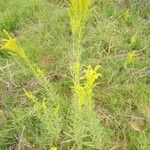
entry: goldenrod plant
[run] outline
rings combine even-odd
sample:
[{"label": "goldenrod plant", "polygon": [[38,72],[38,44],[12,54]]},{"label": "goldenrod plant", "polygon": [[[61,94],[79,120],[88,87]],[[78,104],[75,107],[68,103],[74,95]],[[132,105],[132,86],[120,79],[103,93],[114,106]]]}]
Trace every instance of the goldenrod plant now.
[{"label": "goldenrod plant", "polygon": [[[100,67],[98,64],[94,69],[90,66],[87,67],[87,69],[83,70],[81,66],[82,62],[81,60],[82,50],[82,41],[83,41],[86,22],[89,15],[90,10],[91,0],[70,0],[70,5],[69,9],[70,15],[70,22],[72,31],[73,43],[73,54],[74,58],[73,75],[73,90],[74,96],[72,116],[72,127],[70,135],[75,143],[74,142],[73,149],[83,150],[85,146],[86,147],[97,148],[101,148],[102,146],[102,133],[101,128],[102,129],[99,124],[99,120],[97,124],[97,121],[94,111],[93,92],[93,88],[94,88],[96,84],[95,82],[98,78],[102,76],[98,71]],[[96,137],[97,138],[99,142],[96,141]],[[93,123],[96,123],[95,127]]]},{"label": "goldenrod plant", "polygon": [[150,61],[150,27],[149,23],[150,17],[150,1],[146,0],[60,0],[0,0],[0,150],[117,150],[150,150],[150,96],[149,84],[150,80],[149,75],[150,71],[149,67]]},{"label": "goldenrod plant", "polygon": [[9,53],[12,55],[17,55],[27,66],[31,70],[33,74],[39,82],[39,83],[43,88],[43,92],[47,93],[46,94],[45,97],[41,100],[40,100],[30,92],[29,92],[24,89],[25,93],[25,96],[32,101],[33,105],[34,111],[41,123],[41,137],[43,140],[43,147],[46,145],[50,145],[50,146],[59,139],[59,133],[60,135],[62,125],[61,124],[61,118],[59,115],[59,106],[58,102],[60,98],[59,97],[55,92],[53,88],[51,83],[47,80],[46,76],[43,71],[37,65],[33,64],[27,56],[25,50],[21,47],[18,44],[15,38],[8,33],[8,32],[4,30],[4,33],[7,38],[2,40],[2,43],[0,49]]},{"label": "goldenrod plant", "polygon": [[82,0],[81,1],[75,0],[70,0],[69,3],[70,23],[72,32],[73,42],[73,48],[72,52],[74,60],[73,65],[73,87],[74,99],[72,109],[73,116],[72,120],[73,122],[72,126],[72,130],[70,134],[74,134],[71,136],[75,142],[75,143],[73,146],[74,149],[78,149],[81,150],[83,147],[83,141],[85,132],[85,128],[83,118],[82,107],[84,103],[85,99],[85,90],[80,83],[81,64],[82,44],[82,40],[85,26],[85,22],[86,23],[89,11],[89,7],[91,3],[91,1],[89,0],[84,1]]},{"label": "goldenrod plant", "polygon": [[[91,0],[80,0],[82,1],[74,0],[70,0],[69,7],[70,19],[70,23],[72,31],[73,43],[73,54],[74,58],[73,73],[73,82],[75,89],[79,89],[83,92],[81,85],[80,87],[80,82],[81,66],[81,62],[82,44],[82,39],[84,31],[85,25],[86,22],[89,15],[88,14],[90,9],[89,9],[91,2]],[[78,94],[78,92],[75,93]],[[80,94],[83,95],[83,94],[84,93]]]},{"label": "goldenrod plant", "polygon": [[[38,66],[31,62],[27,55],[26,54],[25,49],[18,45],[17,40],[12,36],[5,30],[4,29],[4,33],[6,37],[7,38],[2,39],[2,44],[0,46],[0,50],[6,51],[7,52],[13,55],[17,55],[29,68],[32,72],[39,82],[40,84],[43,88],[48,96],[50,97],[52,102],[55,103],[55,101],[59,99],[54,90],[51,83],[47,80],[46,76],[43,70],[41,70]],[[56,99],[53,98],[55,97]]]},{"label": "goldenrod plant", "polygon": [[104,139],[108,136],[105,136],[106,132],[104,132],[104,127],[103,129],[100,125],[100,120],[97,118],[95,113],[94,110],[93,90],[97,83],[96,82],[97,79],[102,76],[100,72],[99,74],[98,71],[100,68],[100,66],[98,65],[94,68],[93,68],[90,66],[89,65],[85,71],[84,69],[84,73],[82,77],[81,75],[81,82],[83,83],[78,83],[80,84],[74,86],[73,90],[75,95],[75,100],[73,104],[73,114],[72,119],[73,117],[73,122],[72,137],[75,142],[74,147],[75,149],[79,149],[80,150],[85,148],[83,147],[88,147],[92,149],[102,149],[105,144],[105,140]]},{"label": "goldenrod plant", "polygon": [[74,72],[73,70],[74,76],[74,83],[77,85],[80,79],[80,73],[81,65],[80,61],[82,52],[82,39],[84,32],[85,25],[88,17],[89,15],[89,8],[91,4],[91,0],[79,0],[81,1],[75,0],[70,0],[69,6],[70,22],[73,38],[73,49],[72,53],[74,58]]}]

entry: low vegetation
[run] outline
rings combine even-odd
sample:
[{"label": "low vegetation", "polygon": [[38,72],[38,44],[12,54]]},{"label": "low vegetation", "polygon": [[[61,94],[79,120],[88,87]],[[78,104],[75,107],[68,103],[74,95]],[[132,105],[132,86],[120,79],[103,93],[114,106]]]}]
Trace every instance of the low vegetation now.
[{"label": "low vegetation", "polygon": [[1,0],[0,5],[0,92],[0,150],[104,150],[150,150],[150,38],[150,2],[146,0],[141,1],[137,0],[130,1],[120,0],[116,1],[106,0],[24,0],[13,0],[9,2],[5,0]]}]

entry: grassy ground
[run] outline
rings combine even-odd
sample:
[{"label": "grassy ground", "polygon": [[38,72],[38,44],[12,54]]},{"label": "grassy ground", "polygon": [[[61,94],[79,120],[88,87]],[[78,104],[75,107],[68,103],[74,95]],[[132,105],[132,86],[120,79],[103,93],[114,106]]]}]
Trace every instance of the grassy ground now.
[{"label": "grassy ground", "polygon": [[[95,0],[92,6],[89,20],[86,28],[86,32],[83,44],[84,49],[82,57],[82,61],[83,67],[89,64],[95,65],[100,64],[102,68],[101,72],[103,76],[99,79],[99,83],[95,89],[95,111],[100,119],[103,127],[109,130],[110,136],[107,142],[107,146],[101,149],[118,150],[150,150],[150,2],[147,0],[131,0],[126,1],[122,0],[118,1],[105,0]],[[11,33],[16,37],[19,44],[26,49],[26,52],[31,60],[43,69],[44,69],[49,80],[53,83],[55,88],[62,99],[61,102],[64,125],[67,124],[66,116],[67,114],[67,109],[70,105],[71,101],[71,89],[72,83],[70,78],[71,74],[70,70],[72,58],[71,51],[72,47],[71,31],[69,23],[68,6],[67,0],[9,0],[0,0],[0,36],[3,37],[3,28]],[[30,71],[16,58],[14,59],[11,55],[1,52],[0,55],[0,150],[24,150],[49,149],[44,139],[38,133],[38,121],[31,113],[32,108],[31,104],[23,94],[23,89],[27,89],[31,91],[39,97],[43,94],[40,87]],[[124,67],[126,57],[128,52],[135,50],[136,52],[135,63],[126,69]],[[58,141],[54,143],[59,149],[70,150],[67,146],[62,133]],[[37,145],[46,145],[39,148]]]}]

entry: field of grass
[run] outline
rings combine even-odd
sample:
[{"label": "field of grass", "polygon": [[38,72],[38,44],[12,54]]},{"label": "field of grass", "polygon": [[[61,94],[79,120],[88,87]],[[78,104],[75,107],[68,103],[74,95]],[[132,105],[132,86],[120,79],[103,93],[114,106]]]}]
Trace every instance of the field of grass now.
[{"label": "field of grass", "polygon": [[[103,150],[150,150],[150,0],[93,0],[89,7],[86,5],[90,0],[80,0],[86,2],[84,9],[80,12],[76,13],[80,8],[76,7],[75,0],[70,0],[74,6],[69,5],[69,0],[0,0],[0,86],[0,150]],[[14,52],[3,47],[4,41],[7,37],[9,33],[12,38],[17,40],[19,52]],[[77,22],[80,15],[85,15],[86,21],[82,23],[83,28],[79,28],[80,23]],[[70,22],[71,18],[75,20],[75,22]],[[80,30],[84,30],[82,35],[82,32],[80,36]],[[21,50],[25,51],[25,57]],[[77,18],[73,16],[77,14]]]}]

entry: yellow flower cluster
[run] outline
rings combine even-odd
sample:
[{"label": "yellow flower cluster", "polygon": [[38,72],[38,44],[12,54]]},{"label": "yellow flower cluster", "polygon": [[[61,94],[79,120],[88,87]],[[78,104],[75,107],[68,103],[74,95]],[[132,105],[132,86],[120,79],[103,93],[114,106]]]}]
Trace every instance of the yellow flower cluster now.
[{"label": "yellow flower cluster", "polygon": [[55,147],[51,147],[50,150],[57,150],[57,148]]},{"label": "yellow flower cluster", "polygon": [[0,46],[1,51],[2,50],[5,50],[11,53],[17,54],[18,56],[24,59],[26,58],[25,50],[21,47],[18,46],[17,43],[16,39],[10,36],[8,32],[4,30],[4,34],[8,37],[6,39],[2,39],[2,43],[3,42]]},{"label": "yellow flower cluster", "polygon": [[41,80],[42,79],[45,77],[44,71],[40,69],[37,65],[35,65],[32,63],[31,62],[28,58],[25,53],[25,51],[22,47],[18,46],[16,39],[10,35],[7,31],[4,30],[5,37],[6,35],[7,37],[6,39],[2,39],[2,44],[0,44],[0,50],[3,50],[7,52],[15,54],[24,60],[24,61],[29,67],[37,78]]},{"label": "yellow flower cluster", "polygon": [[75,95],[77,98],[79,106],[79,108],[81,108],[85,102],[85,100],[90,98],[91,101],[92,95],[92,91],[95,85],[95,82],[98,78],[99,77],[103,76],[99,73],[97,73],[97,72],[100,67],[98,64],[94,69],[90,66],[87,66],[89,67],[85,70],[85,74],[81,77],[82,81],[83,79],[84,81],[82,86],[79,82],[78,84],[74,83],[74,89]]},{"label": "yellow flower cluster", "polygon": [[82,28],[83,28],[88,16],[89,7],[91,2],[91,0],[70,0],[70,22],[72,29],[73,34],[76,35],[76,33],[78,37],[80,37],[82,33]]},{"label": "yellow flower cluster", "polygon": [[82,77],[85,78],[86,84],[86,86],[93,88],[95,84],[94,83],[97,78],[102,76],[102,74],[98,73],[97,72],[100,67],[98,64],[94,69],[90,66],[89,65],[86,71],[85,69],[85,75]]},{"label": "yellow flower cluster", "polygon": [[133,52],[128,52],[127,57],[128,60],[132,62],[133,60],[134,62],[135,52],[136,51],[131,51]]},{"label": "yellow flower cluster", "polygon": [[134,64],[135,60],[136,51],[131,51],[127,53],[126,62],[125,60],[124,68],[127,68],[129,66],[127,65]]}]

